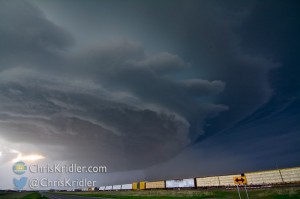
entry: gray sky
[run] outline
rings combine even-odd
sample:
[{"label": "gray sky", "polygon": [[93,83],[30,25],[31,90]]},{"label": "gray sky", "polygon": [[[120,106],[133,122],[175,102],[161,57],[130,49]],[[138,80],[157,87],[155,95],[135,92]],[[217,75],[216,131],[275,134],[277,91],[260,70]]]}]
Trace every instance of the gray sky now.
[{"label": "gray sky", "polygon": [[[48,162],[64,161],[87,165],[106,165],[110,173],[97,177],[99,184],[120,183],[129,183],[135,180],[148,180],[221,174],[273,168],[277,165],[286,167],[299,165],[299,134],[299,81],[295,74],[299,73],[297,48],[299,27],[298,1],[245,1],[99,1],[59,0],[30,1],[0,0],[0,160],[4,168],[9,168],[12,160],[18,155],[21,159],[33,154],[38,154]],[[3,187],[11,186],[8,181]]]}]

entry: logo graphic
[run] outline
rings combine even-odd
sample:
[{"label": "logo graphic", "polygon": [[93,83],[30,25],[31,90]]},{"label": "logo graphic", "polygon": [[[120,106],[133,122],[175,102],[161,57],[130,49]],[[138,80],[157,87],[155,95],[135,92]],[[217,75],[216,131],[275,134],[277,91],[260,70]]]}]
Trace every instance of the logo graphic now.
[{"label": "logo graphic", "polygon": [[21,177],[19,180],[15,178],[14,177],[13,182],[15,186],[18,190],[22,190],[26,184],[27,182],[27,177]]},{"label": "logo graphic", "polygon": [[17,162],[13,165],[13,172],[18,175],[21,175],[25,173],[27,169],[27,167],[25,163],[21,161]]}]

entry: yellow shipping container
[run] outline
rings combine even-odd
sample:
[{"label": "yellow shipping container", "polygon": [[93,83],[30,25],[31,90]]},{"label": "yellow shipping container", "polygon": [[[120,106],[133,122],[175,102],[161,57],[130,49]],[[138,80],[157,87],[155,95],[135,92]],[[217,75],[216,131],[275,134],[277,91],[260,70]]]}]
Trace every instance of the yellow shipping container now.
[{"label": "yellow shipping container", "polygon": [[144,190],[146,187],[146,183],[144,182],[140,182],[139,184],[139,188],[140,190]]},{"label": "yellow shipping container", "polygon": [[155,182],[146,182],[146,189],[164,189],[165,187],[165,182],[163,181],[157,181]]},{"label": "yellow shipping container", "polygon": [[138,182],[133,182],[132,184],[132,188],[133,190],[137,190],[138,188]]},{"label": "yellow shipping container", "polygon": [[143,182],[133,182],[132,185],[132,189],[135,190],[144,190],[146,186],[144,185],[147,183]]}]

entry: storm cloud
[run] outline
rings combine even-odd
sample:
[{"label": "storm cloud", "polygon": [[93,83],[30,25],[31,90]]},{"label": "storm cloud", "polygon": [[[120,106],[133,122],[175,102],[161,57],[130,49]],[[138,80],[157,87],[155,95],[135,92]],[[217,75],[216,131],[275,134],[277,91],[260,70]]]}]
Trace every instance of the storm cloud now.
[{"label": "storm cloud", "polygon": [[[220,80],[209,81],[197,78],[178,79],[172,74],[189,69],[190,65],[176,54],[161,52],[151,56],[147,54],[141,44],[125,40],[109,42],[105,44],[97,45],[79,52],[69,52],[73,39],[72,35],[46,18],[42,11],[33,5],[26,2],[12,1],[3,1],[1,7],[1,17],[4,23],[1,23],[1,40],[5,42],[1,49],[2,62],[1,69],[1,132],[6,132],[1,137],[9,141],[41,145],[55,145],[62,146],[64,153],[60,152],[61,148],[53,152],[41,151],[49,159],[74,160],[81,162],[105,163],[112,170],[143,168],[167,160],[175,155],[190,143],[192,138],[203,133],[202,125],[206,118],[212,117],[227,109],[225,105],[209,102],[199,102],[196,98],[216,96],[224,90],[226,84]],[[190,132],[190,121],[196,117],[198,121],[197,131]]]},{"label": "storm cloud", "polygon": [[[294,25],[297,12],[292,10],[293,1],[286,3],[222,1],[137,1],[133,0],[123,1],[35,1],[1,0],[0,5],[0,149],[1,161],[7,163],[16,157],[16,150],[26,154],[39,153],[49,161],[63,161],[94,165],[105,164],[110,172],[120,172],[124,183],[130,183],[130,175],[136,176],[135,180],[160,180],[159,178],[181,178],[197,175],[220,174],[245,169],[267,169],[273,162],[268,156],[281,157],[283,152],[295,153],[299,126],[295,125],[300,114],[295,114],[291,109],[299,110],[299,84],[297,77],[299,61],[292,48],[283,48],[278,38],[282,35],[282,44],[288,36],[279,31],[274,21],[281,21],[287,33],[296,32]],[[272,139],[276,145],[281,138],[291,145],[272,150]],[[241,147],[244,139],[250,140],[248,146],[237,152],[233,145]],[[228,164],[228,160],[240,165],[234,171]],[[254,162],[252,166],[243,163],[247,158]],[[273,120],[277,123],[279,131],[273,130]],[[289,63],[283,58],[295,56]],[[282,73],[294,77],[291,82]],[[286,166],[293,165],[296,161],[287,161]],[[282,7],[292,11],[288,13],[281,11]],[[257,147],[265,153],[255,152]],[[271,15],[268,9],[273,10],[275,14]],[[280,125],[287,130],[285,135]],[[260,164],[263,158],[269,161]],[[116,179],[110,183],[120,183]],[[255,139],[262,139],[257,144]]]}]

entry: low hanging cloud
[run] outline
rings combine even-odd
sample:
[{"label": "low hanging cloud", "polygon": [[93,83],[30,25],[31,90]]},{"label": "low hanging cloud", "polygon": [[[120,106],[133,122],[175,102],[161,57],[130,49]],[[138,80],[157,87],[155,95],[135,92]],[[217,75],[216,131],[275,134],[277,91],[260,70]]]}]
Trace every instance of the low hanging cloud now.
[{"label": "low hanging cloud", "polygon": [[[189,68],[191,65],[175,54],[163,52],[151,56],[146,54],[143,45],[125,40],[99,45],[77,52],[70,52],[74,41],[73,36],[47,19],[39,9],[25,1],[1,1],[0,8],[0,40],[3,44],[0,49],[0,135],[2,139],[12,142],[40,146],[40,152],[47,158],[51,160],[59,160],[76,161],[82,163],[106,164],[111,171],[144,168],[165,161],[179,153],[198,135],[203,134],[203,126],[207,118],[211,118],[228,109],[225,105],[215,103],[207,100],[204,102],[198,99],[202,97],[212,98],[223,92],[225,88],[225,82],[218,80],[211,81],[197,78],[178,79],[174,74]],[[193,132],[190,131],[192,120],[197,120],[197,125]]]}]

